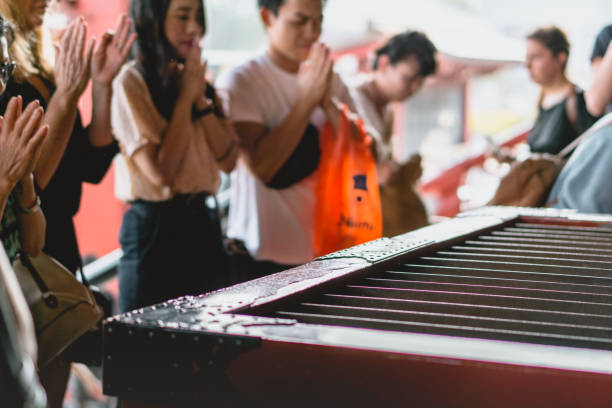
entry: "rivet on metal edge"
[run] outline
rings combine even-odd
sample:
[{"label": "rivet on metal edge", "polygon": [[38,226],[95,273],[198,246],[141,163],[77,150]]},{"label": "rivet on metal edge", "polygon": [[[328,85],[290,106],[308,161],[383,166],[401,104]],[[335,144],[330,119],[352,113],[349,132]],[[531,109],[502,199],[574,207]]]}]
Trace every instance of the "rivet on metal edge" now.
[{"label": "rivet on metal edge", "polygon": [[153,337],[154,335],[154,334],[151,330],[148,334],[149,337]]},{"label": "rivet on metal edge", "polygon": [[107,331],[108,333],[112,333],[112,327],[108,327]]},{"label": "rivet on metal edge", "polygon": [[111,360],[112,359],[111,355],[108,355],[107,358],[107,360]]},{"label": "rivet on metal edge", "polygon": [[175,333],[171,334],[171,339],[174,340],[176,339],[176,335],[174,334]]}]

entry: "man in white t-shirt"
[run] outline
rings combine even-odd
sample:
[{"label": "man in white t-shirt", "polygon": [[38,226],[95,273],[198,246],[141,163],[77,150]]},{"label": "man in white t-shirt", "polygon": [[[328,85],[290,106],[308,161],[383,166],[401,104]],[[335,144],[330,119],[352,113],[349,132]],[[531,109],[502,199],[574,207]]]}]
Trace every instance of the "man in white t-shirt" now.
[{"label": "man in white t-shirt", "polygon": [[353,107],[348,91],[333,71],[328,48],[317,41],[321,33],[324,0],[259,0],[260,15],[268,36],[268,45],[265,53],[222,75],[216,83],[220,95],[224,101],[230,119],[234,125],[241,142],[241,157],[231,178],[231,194],[227,236],[243,241],[253,260],[248,277],[262,276],[313,260],[312,237],[315,199],[313,175],[317,168],[320,155],[318,132],[326,122],[337,123],[339,113],[331,101],[333,96]]}]

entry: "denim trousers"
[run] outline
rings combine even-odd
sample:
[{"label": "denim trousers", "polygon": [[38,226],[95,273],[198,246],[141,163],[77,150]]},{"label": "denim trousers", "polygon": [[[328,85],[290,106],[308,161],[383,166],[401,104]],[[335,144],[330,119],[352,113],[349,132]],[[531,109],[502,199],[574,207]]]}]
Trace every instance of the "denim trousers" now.
[{"label": "denim trousers", "polygon": [[123,253],[119,263],[119,305],[121,313],[186,295],[199,295],[226,286],[228,277],[228,259],[223,246],[218,211],[206,206],[207,193],[179,195],[168,201],[154,202],[139,200],[132,202],[130,207],[124,215],[120,233],[120,241]]}]

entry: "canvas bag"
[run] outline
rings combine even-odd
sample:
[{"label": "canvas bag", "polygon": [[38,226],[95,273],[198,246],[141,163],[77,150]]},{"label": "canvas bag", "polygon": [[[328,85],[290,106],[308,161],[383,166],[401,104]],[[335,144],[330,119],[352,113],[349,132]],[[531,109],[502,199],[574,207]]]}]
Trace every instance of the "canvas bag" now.
[{"label": "canvas bag", "polygon": [[21,252],[12,265],[33,317],[38,345],[38,367],[42,368],[82,335],[89,330],[94,328],[103,315],[103,311],[97,304],[90,290],[76,279],[74,275],[56,260],[43,253],[34,258]]},{"label": "canvas bag", "polygon": [[340,103],[340,117],[337,133],[331,124],[326,125],[320,136],[321,155],[317,178],[314,234],[313,239],[313,247],[316,256],[320,256],[382,237],[382,213],[376,165],[371,148],[371,138],[367,135],[364,124],[358,119],[352,123],[349,118],[349,109]]}]

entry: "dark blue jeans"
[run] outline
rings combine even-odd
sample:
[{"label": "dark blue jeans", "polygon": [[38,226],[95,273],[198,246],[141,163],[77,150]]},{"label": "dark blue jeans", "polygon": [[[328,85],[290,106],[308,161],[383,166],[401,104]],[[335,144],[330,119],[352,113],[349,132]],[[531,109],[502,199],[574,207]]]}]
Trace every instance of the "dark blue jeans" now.
[{"label": "dark blue jeans", "polygon": [[132,203],[128,211],[124,214],[120,237],[123,254],[119,264],[119,306],[122,313],[138,308],[154,304],[185,295],[198,295],[226,286],[228,277],[228,259],[223,247],[219,218],[216,209],[211,209],[205,206],[206,193],[194,195],[179,195],[171,200],[163,202],[149,202],[140,200]]}]

